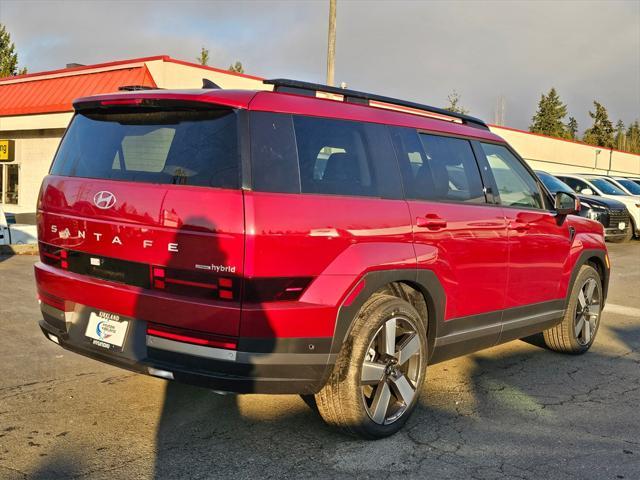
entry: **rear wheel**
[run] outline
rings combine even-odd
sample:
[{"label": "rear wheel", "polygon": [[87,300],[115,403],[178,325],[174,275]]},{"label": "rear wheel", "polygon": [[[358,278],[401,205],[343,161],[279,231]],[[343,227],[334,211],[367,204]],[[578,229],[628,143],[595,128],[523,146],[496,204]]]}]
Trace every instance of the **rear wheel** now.
[{"label": "rear wheel", "polygon": [[590,348],[594,341],[599,328],[603,299],[601,278],[596,269],[589,265],[583,265],[580,270],[572,289],[571,295],[565,315],[561,323],[543,332],[545,343],[550,349],[560,352],[578,354],[584,353]]},{"label": "rear wheel", "polygon": [[351,332],[340,353],[332,374],[326,385],[315,397],[318,410],[326,422],[342,429],[349,433],[366,438],[382,438],[397,432],[404,424],[414,409],[425,377],[427,354],[427,347],[425,323],[412,305],[405,301],[389,295],[375,294],[361,309]]}]

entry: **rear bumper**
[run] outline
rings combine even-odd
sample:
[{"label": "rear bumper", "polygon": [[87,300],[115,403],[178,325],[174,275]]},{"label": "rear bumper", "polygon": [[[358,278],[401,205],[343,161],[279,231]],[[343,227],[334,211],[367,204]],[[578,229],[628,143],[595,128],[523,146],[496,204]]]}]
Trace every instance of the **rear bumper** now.
[{"label": "rear bumper", "polygon": [[[241,329],[239,324],[241,312],[240,305],[212,304],[166,295],[68,272],[37,262],[35,268],[36,283],[43,302],[41,306],[43,317],[40,326],[46,336],[53,335],[61,347],[89,357],[134,371],[149,374],[149,367],[170,372],[175,380],[220,390],[242,393],[314,393],[320,390],[333,367],[336,355],[331,353],[333,325],[329,323],[331,309],[298,304],[261,310],[258,314],[247,312],[247,328]],[[90,313],[100,311],[116,314],[130,321],[121,351],[109,350],[93,344],[85,334]],[[147,322],[181,328],[187,331],[218,335],[232,340],[236,349],[208,347],[147,334]],[[288,328],[287,336],[281,333]],[[316,314],[321,309],[323,316]]]},{"label": "rear bumper", "polygon": [[168,378],[181,382],[229,392],[246,393],[287,393],[308,394],[315,393],[321,389],[335,361],[335,355],[328,353],[300,353],[304,347],[310,352],[317,348],[323,350],[330,345],[330,339],[291,339],[269,342],[246,339],[237,345],[255,345],[256,351],[222,349],[176,341],[146,334],[146,320],[128,318],[129,328],[121,351],[109,350],[94,344],[85,335],[88,313],[96,309],[81,306],[72,312],[65,312],[42,302],[41,307],[43,318],[40,322],[40,327],[46,337],[68,350],[107,363],[136,372]]}]

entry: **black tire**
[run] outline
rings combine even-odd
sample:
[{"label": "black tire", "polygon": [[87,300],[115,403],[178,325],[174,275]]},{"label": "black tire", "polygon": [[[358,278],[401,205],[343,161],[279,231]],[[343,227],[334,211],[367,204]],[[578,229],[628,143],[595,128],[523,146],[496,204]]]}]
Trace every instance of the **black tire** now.
[{"label": "black tire", "polygon": [[[422,319],[414,307],[404,300],[385,294],[375,294],[362,307],[355,320],[351,331],[342,348],[331,376],[321,391],[314,396],[320,414],[327,423],[353,435],[368,439],[375,439],[389,436],[401,429],[415,408],[425,377],[427,353],[426,319]],[[380,375],[380,379],[364,378],[373,371]],[[374,421],[373,417],[378,416],[383,409],[382,422]],[[375,349],[395,352],[395,355],[382,354]],[[393,338],[393,343],[391,348],[386,338]],[[413,396],[407,388],[407,384],[414,389]],[[374,408],[386,402],[386,407]],[[410,401],[403,401],[406,396]]]},{"label": "black tire", "polygon": [[[597,270],[592,265],[583,265],[580,270],[572,287],[571,294],[565,314],[561,323],[543,332],[544,342],[549,349],[559,352],[573,354],[582,354],[589,350],[595,339],[599,328],[603,303],[602,288],[602,280]],[[592,298],[586,299],[587,295],[584,290],[588,285],[594,287],[594,293]],[[583,303],[589,307],[585,310]]]}]

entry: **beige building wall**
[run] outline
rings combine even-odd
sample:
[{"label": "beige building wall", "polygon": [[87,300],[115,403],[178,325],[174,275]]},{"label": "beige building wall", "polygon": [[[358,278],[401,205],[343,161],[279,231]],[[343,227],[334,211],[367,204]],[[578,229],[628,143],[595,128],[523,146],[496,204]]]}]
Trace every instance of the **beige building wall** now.
[{"label": "beige building wall", "polygon": [[505,139],[534,169],[544,170],[553,173],[593,173],[619,175],[635,175],[640,176],[640,155],[621,152],[614,150],[537,135],[497,126],[490,126],[491,131]]},{"label": "beige building wall", "polygon": [[241,89],[264,90],[271,90],[271,86],[264,85],[260,79],[235,75],[209,68],[182,64],[170,61],[155,60],[145,63],[158,87],[169,89],[198,89],[202,87],[202,79],[206,78],[212,81],[224,89]]},{"label": "beige building wall", "polygon": [[0,131],[0,138],[10,138],[15,140],[15,156],[14,163],[19,165],[18,204],[4,205],[5,210],[15,213],[35,212],[37,199],[42,179],[48,173],[52,160],[65,129],[40,129],[38,130],[14,131]]}]

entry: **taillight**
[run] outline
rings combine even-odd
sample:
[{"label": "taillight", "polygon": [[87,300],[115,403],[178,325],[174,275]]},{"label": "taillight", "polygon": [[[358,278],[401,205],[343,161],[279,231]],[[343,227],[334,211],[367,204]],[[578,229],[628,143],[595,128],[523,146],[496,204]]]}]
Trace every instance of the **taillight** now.
[{"label": "taillight", "polygon": [[40,254],[40,258],[42,262],[48,265],[60,268],[67,270],[69,268],[68,259],[68,251],[59,247],[47,244],[40,242],[39,248]]},{"label": "taillight", "polygon": [[69,266],[68,259],[68,251],[63,249],[61,250],[60,251],[60,258],[61,260],[60,265],[62,269],[67,270],[68,270]]},{"label": "taillight", "polygon": [[149,335],[176,341],[218,348],[233,349],[237,349],[237,343],[235,340],[221,336],[207,334],[200,332],[196,332],[189,330],[176,328],[148,322],[146,334]]},{"label": "taillight", "polygon": [[160,267],[152,267],[152,284],[154,288],[159,289],[165,289],[165,272],[164,268]]},{"label": "taillight", "polygon": [[206,272],[193,271],[153,266],[151,269],[151,281],[153,288],[180,295],[219,300],[232,301],[239,301],[240,282],[237,278],[225,277],[218,277]]},{"label": "taillight", "polygon": [[248,302],[257,303],[275,301],[291,301],[299,298],[310,283],[312,279],[308,277],[280,277],[268,278],[261,278],[245,279],[244,286],[243,299]]}]

